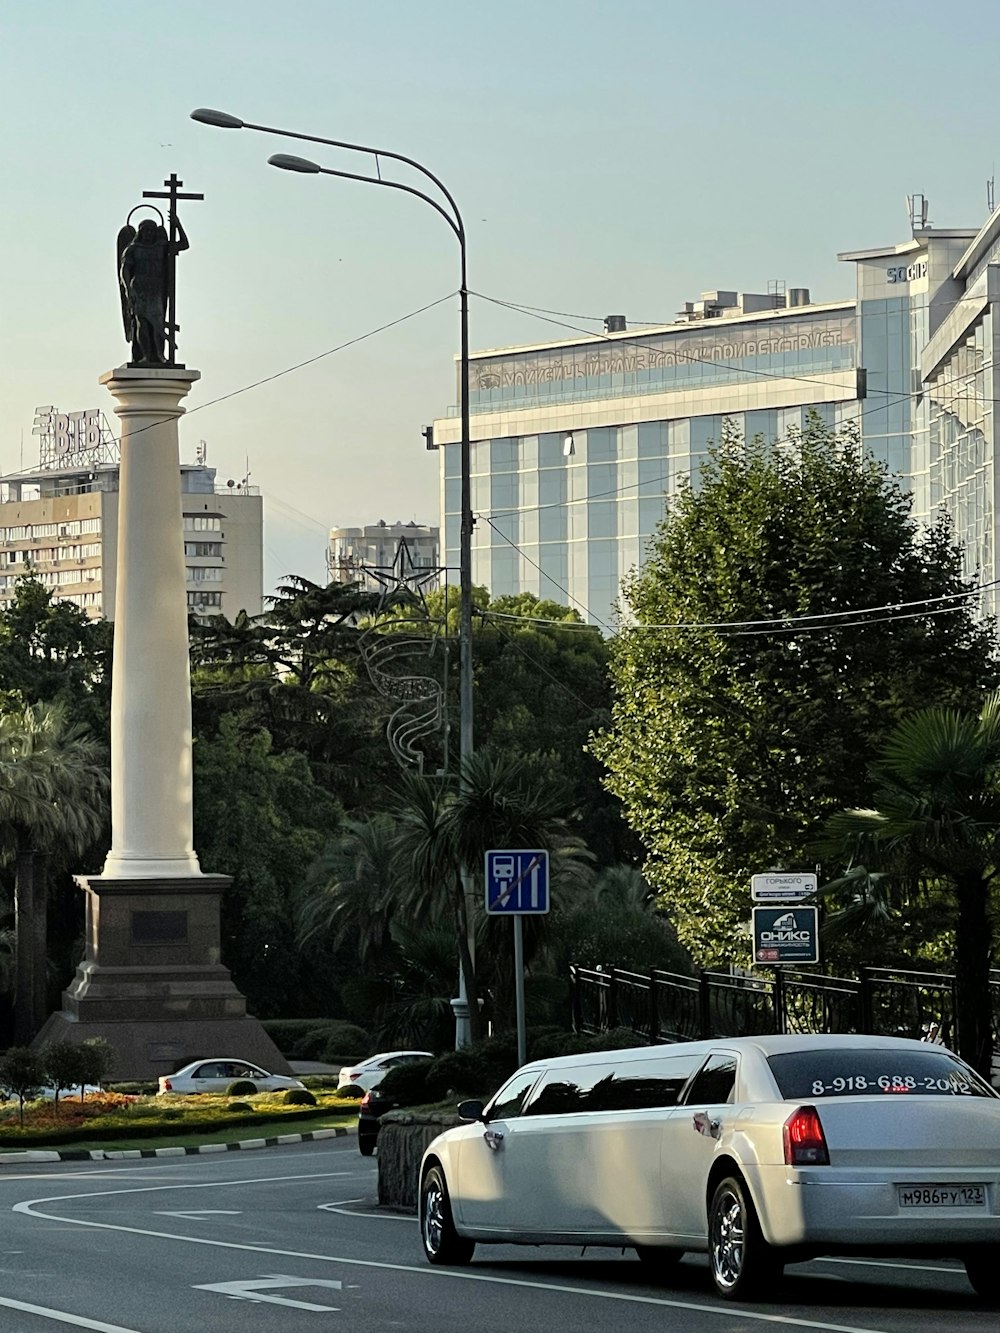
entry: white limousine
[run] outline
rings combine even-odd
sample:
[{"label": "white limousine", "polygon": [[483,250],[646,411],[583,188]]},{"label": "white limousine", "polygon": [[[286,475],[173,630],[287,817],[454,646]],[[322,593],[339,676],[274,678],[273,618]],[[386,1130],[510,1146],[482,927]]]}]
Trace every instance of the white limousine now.
[{"label": "white limousine", "polygon": [[990,1301],[1000,1299],[1000,1096],[953,1053],[938,1045],[893,1038],[819,1035],[746,1037],[595,1053],[532,1062],[518,1070],[488,1103],[462,1102],[463,1124],[438,1135],[423,1155],[420,1174],[420,1232],[426,1256],[432,1264],[467,1264],[478,1242],[634,1247],[642,1261],[662,1275],[686,1252],[707,1252],[715,1286],[724,1298],[749,1298],[777,1280],[785,1264],[832,1252],[960,1257],[975,1290]]}]

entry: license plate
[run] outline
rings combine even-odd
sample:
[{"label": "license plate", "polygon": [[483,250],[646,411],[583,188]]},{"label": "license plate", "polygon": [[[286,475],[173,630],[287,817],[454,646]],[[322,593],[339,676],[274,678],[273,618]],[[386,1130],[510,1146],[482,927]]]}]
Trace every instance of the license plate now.
[{"label": "license plate", "polygon": [[898,1200],[900,1208],[983,1208],[986,1203],[985,1185],[981,1184],[960,1185],[956,1184],[898,1185]]}]

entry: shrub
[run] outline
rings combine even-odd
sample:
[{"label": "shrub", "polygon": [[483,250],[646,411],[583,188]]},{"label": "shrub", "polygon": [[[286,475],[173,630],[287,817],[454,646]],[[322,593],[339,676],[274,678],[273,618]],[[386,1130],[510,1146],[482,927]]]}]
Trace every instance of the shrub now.
[{"label": "shrub", "polygon": [[79,1053],[81,1082],[97,1085],[102,1084],[112,1070],[115,1060],[115,1052],[110,1043],[102,1037],[89,1038],[78,1046]]},{"label": "shrub", "polygon": [[337,1092],[339,1086],[338,1075],[330,1073],[326,1074],[300,1074],[300,1080],[308,1088],[315,1091]]},{"label": "shrub", "polygon": [[18,1098],[19,1107],[19,1120],[23,1124],[24,1102],[36,1094],[45,1085],[45,1069],[40,1055],[26,1047],[11,1047],[0,1056],[0,1087],[6,1095]]},{"label": "shrub", "polygon": [[81,1086],[86,1081],[83,1075],[83,1068],[86,1058],[82,1053],[80,1045],[67,1041],[59,1041],[48,1046],[41,1052],[45,1075],[56,1091],[55,1103],[58,1108],[59,1095],[62,1091]]},{"label": "shrub", "polygon": [[241,1101],[233,1101],[228,1103],[225,1109],[229,1113],[245,1113],[252,1112],[253,1108],[249,1103]]},{"label": "shrub", "polygon": [[365,1090],[357,1085],[350,1084],[343,1087],[339,1087],[335,1089],[335,1095],[344,1100],[360,1100],[365,1094]]},{"label": "shrub", "polygon": [[306,1105],[315,1106],[317,1103],[315,1096],[306,1088],[291,1088],[286,1091],[282,1098],[283,1103],[289,1105]]},{"label": "shrub", "polygon": [[[463,1097],[489,1098],[517,1068],[516,1039],[513,1034],[503,1034],[430,1059],[411,1062],[389,1070],[379,1085],[379,1091],[402,1106],[426,1105]],[[528,1034],[528,1058],[547,1058],[590,1051],[614,1050],[646,1044],[644,1040],[629,1030],[620,1028],[592,1037],[554,1028],[531,1030]]]},{"label": "shrub", "polygon": [[378,1085],[379,1092],[392,1099],[402,1106],[417,1105],[438,1099],[428,1095],[428,1072],[434,1060],[428,1058],[405,1063],[389,1070]]},{"label": "shrub", "polygon": [[363,1028],[341,1019],[312,1019],[265,1020],[263,1024],[265,1030],[287,1059],[314,1060],[330,1063],[350,1063],[370,1048],[370,1037]]},{"label": "shrub", "polygon": [[246,1079],[237,1079],[228,1086],[225,1093],[229,1097],[237,1097],[250,1095],[254,1095],[257,1090],[255,1084]]}]

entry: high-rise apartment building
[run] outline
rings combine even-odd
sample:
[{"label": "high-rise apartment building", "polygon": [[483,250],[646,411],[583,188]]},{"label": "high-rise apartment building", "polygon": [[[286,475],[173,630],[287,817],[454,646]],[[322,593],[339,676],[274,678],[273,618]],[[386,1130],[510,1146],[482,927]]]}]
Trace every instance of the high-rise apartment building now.
[{"label": "high-rise apartment building", "polygon": [[[57,599],[78,605],[90,616],[114,617],[118,519],[118,465],[116,445],[98,410],[68,414],[39,408],[35,430],[41,437],[39,467],[0,478],[0,608],[13,597],[17,578],[30,569]],[[215,469],[207,467],[201,449],[198,463],[180,465],[180,478],[188,608],[195,614],[223,614],[232,620],[241,609],[252,615],[261,613],[263,592],[262,501],[258,489],[232,482],[217,487]]]},{"label": "high-rise apartment building", "polygon": [[372,576],[371,569],[390,571],[398,565],[400,577],[427,571],[428,577],[420,582],[425,591],[437,586],[437,573],[440,563],[440,540],[438,527],[418,525],[415,521],[390,523],[380,522],[362,527],[331,528],[327,553],[327,565],[331,582],[358,583],[367,591],[378,591],[386,585]]}]

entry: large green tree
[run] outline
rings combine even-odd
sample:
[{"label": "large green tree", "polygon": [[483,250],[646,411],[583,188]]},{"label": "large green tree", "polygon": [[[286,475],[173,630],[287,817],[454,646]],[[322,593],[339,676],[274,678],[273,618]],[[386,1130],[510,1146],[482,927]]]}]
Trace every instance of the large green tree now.
[{"label": "large green tree", "polygon": [[961,558],[944,519],[922,532],[911,516],[909,498],[861,448],[854,434],[834,434],[815,419],[807,430],[780,444],[729,438],[709,454],[694,484],[683,486],[654,538],[644,567],[625,583],[623,625],[612,647],[613,722],[593,744],[647,854],[646,873],[670,911],[682,940],[702,966],[748,961],[749,876],[773,867],[812,868],[810,845],[826,815],[845,806],[870,804],[869,765],[892,726],[909,710],[929,702],[975,708],[998,677],[993,627],[975,620],[973,589],[962,577]]},{"label": "large green tree", "polygon": [[[524,760],[538,776],[569,788],[573,804],[587,812],[586,841],[601,865],[637,860],[640,848],[621,816],[621,804],[602,786],[600,765],[587,748],[589,735],[609,722],[611,701],[607,642],[596,627],[585,625],[575,610],[529,593],[491,598],[483,587],[473,589],[476,612],[473,624],[474,738],[476,751]],[[449,767],[455,767],[458,733],[458,600],[454,588],[430,592],[422,603],[396,610],[390,632],[406,631],[445,634],[452,645],[448,712],[452,720]],[[444,737],[426,742],[428,772],[445,765]]]},{"label": "large green tree", "polygon": [[47,948],[47,859],[51,853],[61,865],[66,854],[81,854],[105,826],[108,812],[109,777],[106,750],[81,724],[69,721],[63,703],[23,705],[17,695],[7,698],[0,714],[0,845],[14,865],[14,892],[16,947],[15,1037],[23,1043],[34,1036],[45,1016]]},{"label": "large green tree", "polygon": [[88,618],[84,612],[69,602],[53,600],[51,592],[31,573],[16,579],[15,596],[0,614],[0,691],[18,694],[25,704],[60,701],[71,719],[85,722],[94,735],[101,738],[108,736],[113,627],[110,621]]},{"label": "large green tree", "polygon": [[241,612],[232,624],[221,616],[191,621],[193,718],[196,735],[216,736],[222,719],[235,709],[242,713],[244,729],[251,723],[270,736],[274,753],[296,752],[309,760],[315,779],[348,809],[371,807],[395,770],[384,736],[387,709],[369,680],[358,651],[362,634],[355,620],[373,609],[377,598],[353,585],[331,584],[323,588],[295,575],[279,588],[264,614],[252,618]]},{"label": "large green tree", "polygon": [[994,1041],[990,991],[990,970],[993,954],[992,892],[1000,873],[1000,694],[992,693],[978,715],[949,708],[926,708],[901,721],[886,741],[874,769],[877,784],[871,808],[853,808],[830,816],[825,831],[831,850],[884,867],[884,872],[906,882],[916,877],[949,887],[954,901],[953,928],[959,1049],[965,1060],[989,1077]]},{"label": "large green tree", "polygon": [[223,959],[254,1012],[263,1017],[285,1017],[326,1010],[328,979],[314,975],[295,942],[292,903],[308,869],[339,822],[340,811],[335,799],[316,782],[306,758],[294,752],[275,754],[269,734],[258,727],[253,716],[235,713],[223,718],[216,734],[198,737],[194,747],[194,838],[202,866],[209,872],[233,876],[222,902]]}]

